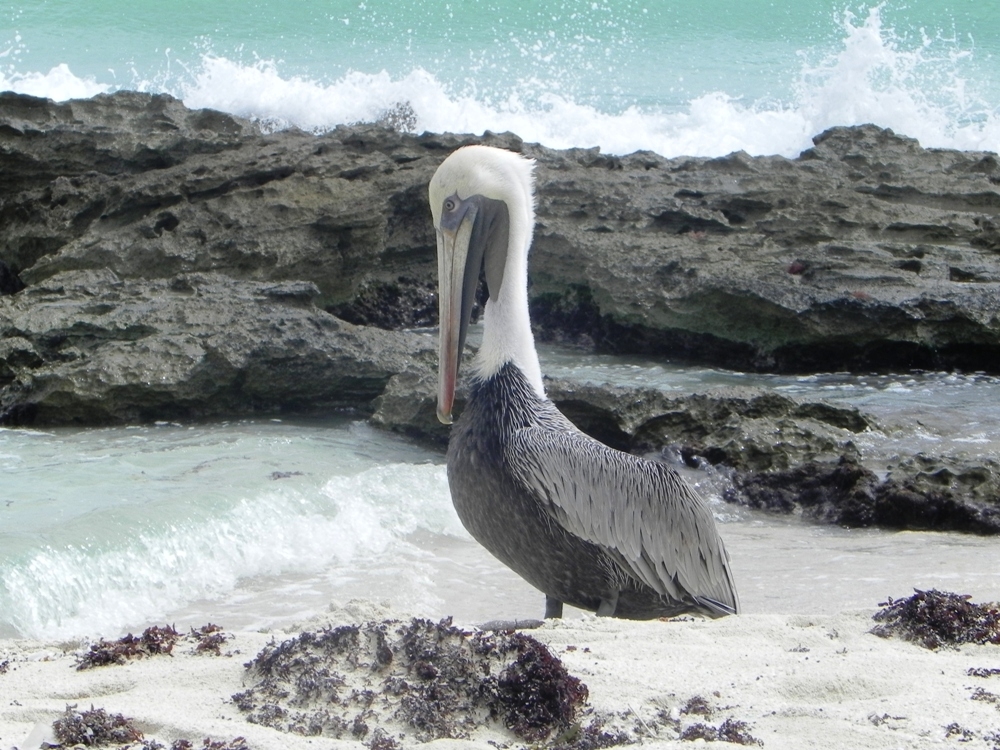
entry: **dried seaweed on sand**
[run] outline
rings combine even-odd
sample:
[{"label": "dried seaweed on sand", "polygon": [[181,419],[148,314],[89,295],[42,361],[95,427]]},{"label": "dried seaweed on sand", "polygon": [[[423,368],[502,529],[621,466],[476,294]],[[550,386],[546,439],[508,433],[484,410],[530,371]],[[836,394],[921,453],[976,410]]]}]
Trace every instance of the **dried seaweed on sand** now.
[{"label": "dried seaweed on sand", "polygon": [[83,670],[103,666],[124,664],[133,659],[161,655],[171,655],[174,648],[179,641],[185,640],[194,642],[194,653],[201,654],[222,655],[222,645],[230,639],[219,626],[210,623],[200,628],[192,628],[190,634],[182,635],[170,625],[154,626],[145,629],[140,636],[135,636],[130,633],[116,640],[110,641],[103,639],[90,645],[86,651],[78,657],[77,670]]},{"label": "dried seaweed on sand", "polygon": [[379,747],[394,743],[393,734],[425,741],[441,738],[466,738],[480,726],[501,723],[522,740],[539,741],[572,728],[588,697],[587,687],[569,672],[544,644],[519,632],[468,632],[453,626],[449,618],[438,623],[416,618],[407,623],[392,620],[306,632],[284,643],[269,645],[246,667],[257,683],[232,698],[251,722],[299,734],[354,738]]},{"label": "dried seaweed on sand", "polygon": [[1000,644],[1000,611],[996,604],[975,604],[970,601],[970,596],[932,590],[916,590],[914,595],[902,600],[889,600],[880,604],[881,608],[872,618],[880,624],[875,626],[871,632],[881,637],[897,637],[918,643],[929,649],[936,649],[942,646],[956,646],[967,643],[982,644]]}]

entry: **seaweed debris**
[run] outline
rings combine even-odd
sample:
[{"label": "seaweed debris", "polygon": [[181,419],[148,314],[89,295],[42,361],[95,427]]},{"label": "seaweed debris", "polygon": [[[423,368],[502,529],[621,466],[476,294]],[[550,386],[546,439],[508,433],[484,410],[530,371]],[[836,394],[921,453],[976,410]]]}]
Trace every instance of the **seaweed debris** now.
[{"label": "seaweed debris", "polygon": [[9,670],[10,664],[10,660],[0,661],[0,674],[6,674]]},{"label": "seaweed debris", "polygon": [[[651,719],[649,725],[643,722],[644,727],[651,729],[654,737],[659,737],[661,728],[667,729],[673,732],[676,739],[686,741],[726,742],[745,745],[761,745],[765,744],[748,732],[750,725],[746,722],[730,716],[717,726],[705,723],[719,711],[703,695],[694,695],[686,700],[683,704],[673,709],[661,708],[655,718]],[[700,720],[689,723],[684,717],[699,717]],[[719,698],[718,691],[712,694]]]},{"label": "seaweed debris", "polygon": [[80,712],[76,710],[76,705],[68,705],[63,715],[53,723],[53,729],[56,737],[62,746],[70,747],[78,745],[91,746],[106,744],[117,744],[137,742],[143,739],[142,733],[132,724],[132,720],[120,714],[108,714],[102,707]]},{"label": "seaweed debris", "polygon": [[568,674],[559,659],[552,654],[544,644],[522,633],[515,632],[502,636],[502,642],[495,645],[501,654],[515,653],[516,657],[500,673],[495,683],[495,702],[490,711],[502,716],[506,726],[524,740],[540,740],[547,736],[553,727],[570,725],[578,708],[588,699],[588,688],[578,679]]},{"label": "seaweed debris", "polygon": [[[466,738],[479,726],[499,721],[521,739],[535,742],[571,728],[588,696],[587,686],[570,674],[544,644],[520,632],[468,632],[453,626],[450,617],[438,623],[416,618],[407,623],[391,620],[306,632],[280,644],[269,644],[247,666],[248,672],[259,679],[253,687],[232,697],[250,722],[297,734],[355,738],[374,750],[394,750],[407,732],[420,742],[443,738]],[[597,743],[597,729],[588,736]]]},{"label": "seaweed debris", "polygon": [[698,722],[689,726],[679,735],[681,740],[691,741],[702,740],[710,742],[718,741],[744,745],[756,745],[763,746],[764,742],[752,736],[748,731],[748,723],[728,717],[718,728]]},{"label": "seaweed debris", "polygon": [[706,717],[710,717],[713,713],[713,709],[705,698],[700,695],[695,695],[688,700],[680,710],[680,714],[694,715],[698,715]]},{"label": "seaweed debris", "polygon": [[988,678],[994,676],[1000,675],[1000,668],[980,668],[975,667],[967,669],[967,675],[982,678]]},{"label": "seaweed debris", "polygon": [[381,728],[376,728],[369,739],[363,743],[370,750],[401,750],[401,745],[396,739],[390,736]]},{"label": "seaweed debris", "polygon": [[[249,750],[249,746],[243,737],[237,737],[232,740],[227,742],[215,740],[208,738],[203,739],[202,750]],[[171,750],[187,750],[187,748],[176,748],[172,747]]]},{"label": "seaweed debris", "polygon": [[208,624],[198,629],[192,628],[190,634],[183,636],[170,625],[148,627],[138,638],[130,633],[117,640],[109,641],[102,639],[91,645],[83,655],[78,657],[76,670],[84,670],[101,666],[125,664],[131,659],[160,655],[171,655],[174,648],[180,640],[190,640],[194,642],[194,653],[221,655],[221,647],[229,638],[218,625]]},{"label": "seaweed debris", "polygon": [[961,726],[957,722],[953,722],[944,728],[946,739],[957,738],[959,742],[970,742],[975,738],[975,734],[973,731]]},{"label": "seaweed debris", "polygon": [[180,635],[172,626],[166,625],[162,627],[156,626],[148,627],[138,638],[130,633],[115,641],[100,640],[94,644],[77,660],[77,671],[114,664],[125,664],[129,659],[140,658],[160,654],[170,654]]},{"label": "seaweed debris", "polygon": [[872,616],[875,621],[881,623],[870,630],[873,634],[886,638],[895,636],[918,643],[931,650],[944,646],[957,646],[964,643],[987,644],[1000,644],[1000,611],[995,604],[976,604],[969,601],[971,596],[933,590],[923,591],[915,589],[915,594],[905,599],[880,603],[881,609]]},{"label": "seaweed debris", "polygon": [[216,655],[222,655],[221,647],[229,639],[227,635],[223,633],[220,626],[209,623],[197,629],[192,628],[189,637],[195,641],[194,653],[203,654],[210,653]]},{"label": "seaweed debris", "polygon": [[547,746],[548,750],[596,750],[630,744],[635,741],[622,731],[605,731],[603,722],[598,719],[585,726],[574,724],[570,729],[558,736]]},{"label": "seaweed debris", "polygon": [[[238,737],[228,742],[204,738],[199,750],[251,750],[244,737]],[[123,748],[120,750],[168,750],[166,746],[154,740],[146,740],[139,746],[135,748]],[[169,750],[195,750],[195,745],[188,739],[177,739],[170,744]]]},{"label": "seaweed debris", "polygon": [[991,692],[987,691],[980,687],[976,687],[973,691],[972,695],[970,696],[971,700],[980,701],[996,705],[1000,705],[1000,696]]},{"label": "seaweed debris", "polygon": [[[961,743],[966,743],[974,741],[976,737],[976,732],[961,726],[957,722],[953,722],[945,727],[945,739],[956,739]],[[993,750],[1000,750],[1000,732],[991,732],[982,736],[983,742]]]}]

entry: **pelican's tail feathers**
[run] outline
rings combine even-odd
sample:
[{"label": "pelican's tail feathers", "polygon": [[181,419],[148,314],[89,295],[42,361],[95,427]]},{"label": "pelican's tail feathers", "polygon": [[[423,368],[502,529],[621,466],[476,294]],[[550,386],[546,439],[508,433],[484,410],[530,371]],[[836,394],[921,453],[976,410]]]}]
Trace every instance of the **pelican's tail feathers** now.
[{"label": "pelican's tail feathers", "polygon": [[737,608],[733,606],[708,597],[700,596],[694,597],[694,599],[697,605],[707,614],[713,618],[736,614],[738,613]]}]

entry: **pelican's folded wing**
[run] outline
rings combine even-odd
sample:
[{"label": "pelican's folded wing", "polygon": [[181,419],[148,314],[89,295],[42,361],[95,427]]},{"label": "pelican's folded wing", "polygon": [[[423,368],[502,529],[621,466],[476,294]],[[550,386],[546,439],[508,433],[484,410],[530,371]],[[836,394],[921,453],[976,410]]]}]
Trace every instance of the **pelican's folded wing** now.
[{"label": "pelican's folded wing", "polygon": [[736,613],[740,608],[726,552],[707,504],[670,467],[609,448],[576,430],[566,421],[564,430],[536,426],[521,428],[508,450],[507,461],[520,481],[532,491],[553,518],[569,532],[612,551],[614,557],[624,562],[633,576],[660,593],[680,601],[693,601],[719,614]]}]

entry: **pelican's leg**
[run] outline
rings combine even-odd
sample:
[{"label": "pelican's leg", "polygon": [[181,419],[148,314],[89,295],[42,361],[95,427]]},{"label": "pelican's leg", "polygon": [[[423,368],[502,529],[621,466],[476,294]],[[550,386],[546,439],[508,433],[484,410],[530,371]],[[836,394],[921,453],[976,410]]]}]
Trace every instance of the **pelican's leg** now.
[{"label": "pelican's leg", "polygon": [[610,617],[614,616],[617,606],[619,596],[619,592],[615,591],[610,599],[602,599],[596,613],[597,617]]},{"label": "pelican's leg", "polygon": [[544,617],[547,619],[556,618],[562,618],[563,614],[563,602],[550,596],[546,595],[546,604]]}]

